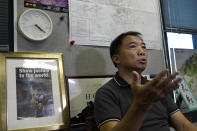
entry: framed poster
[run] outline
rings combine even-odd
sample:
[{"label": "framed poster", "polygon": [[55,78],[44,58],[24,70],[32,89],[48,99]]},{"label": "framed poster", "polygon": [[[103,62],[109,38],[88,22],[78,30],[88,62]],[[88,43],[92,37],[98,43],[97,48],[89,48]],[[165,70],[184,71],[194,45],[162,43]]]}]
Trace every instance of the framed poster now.
[{"label": "framed poster", "polygon": [[108,81],[111,79],[112,79],[113,75],[108,75],[104,76],[90,76],[72,77],[67,77],[66,79],[69,92],[70,111],[71,123],[72,125],[81,123],[85,123],[85,119],[86,119],[88,115],[91,115],[94,105],[93,106],[96,91]]},{"label": "framed poster", "polygon": [[2,53],[0,56],[0,86],[1,84],[0,93],[1,98],[0,101],[0,110],[1,118],[0,122],[2,126],[0,130],[4,131],[17,130],[15,131],[32,130],[36,131],[45,130],[52,130],[65,129],[69,127],[69,113],[68,100],[67,93],[65,89],[65,80],[63,66],[63,61],[62,54],[34,53]]}]

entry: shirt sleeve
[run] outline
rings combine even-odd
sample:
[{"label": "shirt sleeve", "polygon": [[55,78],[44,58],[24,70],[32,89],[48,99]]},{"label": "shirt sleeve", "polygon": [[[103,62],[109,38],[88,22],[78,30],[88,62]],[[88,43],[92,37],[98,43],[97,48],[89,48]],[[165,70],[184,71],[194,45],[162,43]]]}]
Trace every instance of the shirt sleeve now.
[{"label": "shirt sleeve", "polygon": [[100,88],[96,93],[94,107],[94,112],[97,125],[100,129],[100,126],[109,121],[120,121],[121,117],[121,113],[120,108],[118,105],[118,99],[112,91],[106,88]]}]

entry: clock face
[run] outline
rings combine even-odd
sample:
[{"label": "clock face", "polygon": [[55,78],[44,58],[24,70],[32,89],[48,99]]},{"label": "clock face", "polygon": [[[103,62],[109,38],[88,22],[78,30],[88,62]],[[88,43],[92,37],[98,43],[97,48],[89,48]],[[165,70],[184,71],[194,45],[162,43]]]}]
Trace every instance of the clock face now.
[{"label": "clock face", "polygon": [[44,11],[37,9],[31,9],[27,10],[20,15],[18,22],[18,27],[22,34],[27,38],[34,41],[38,41],[43,40],[49,37],[52,32],[52,28],[53,28],[52,22],[50,18]]}]

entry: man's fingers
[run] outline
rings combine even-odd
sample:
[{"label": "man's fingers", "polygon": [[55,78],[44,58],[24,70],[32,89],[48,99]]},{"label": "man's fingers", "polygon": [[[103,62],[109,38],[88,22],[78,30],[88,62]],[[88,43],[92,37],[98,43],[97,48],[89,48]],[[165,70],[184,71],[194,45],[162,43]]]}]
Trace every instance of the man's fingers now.
[{"label": "man's fingers", "polygon": [[139,86],[141,83],[141,78],[139,74],[135,71],[132,71],[133,80],[131,84],[134,86]]},{"label": "man's fingers", "polygon": [[174,73],[166,78],[164,78],[163,81],[159,81],[161,82],[157,85],[161,88],[162,88],[167,85],[169,85],[167,84],[176,78],[176,77],[179,73],[178,72],[174,72]]},{"label": "man's fingers", "polygon": [[169,94],[170,92],[177,89],[178,87],[179,89],[179,83],[183,80],[180,78],[177,79],[172,82],[169,82],[168,85],[167,85],[163,88],[162,88],[165,95]]},{"label": "man's fingers", "polygon": [[179,78],[175,80],[174,80],[170,88],[173,90],[177,89],[178,87],[179,89],[179,84],[182,80],[183,79]]},{"label": "man's fingers", "polygon": [[175,72],[167,78],[164,82],[168,82],[176,78],[176,76],[180,73],[177,72]]},{"label": "man's fingers", "polygon": [[171,91],[177,89],[179,86],[180,81],[181,83],[181,78],[175,79],[176,77],[179,73],[177,72],[175,72],[171,75],[167,77],[166,76],[167,72],[168,74],[168,70],[164,70],[162,71],[149,83],[153,88],[154,86],[156,91],[157,89],[157,92],[160,92],[160,96],[164,95],[164,96],[168,95]]},{"label": "man's fingers", "polygon": [[163,82],[163,79],[166,75],[168,72],[168,70],[166,69],[162,71],[149,83],[153,86],[154,86],[158,84],[162,79]]}]

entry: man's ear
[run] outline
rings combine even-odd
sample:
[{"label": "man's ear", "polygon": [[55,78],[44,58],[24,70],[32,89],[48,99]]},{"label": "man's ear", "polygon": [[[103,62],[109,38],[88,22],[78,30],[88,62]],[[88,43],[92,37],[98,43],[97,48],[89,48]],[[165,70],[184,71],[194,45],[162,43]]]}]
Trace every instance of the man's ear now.
[{"label": "man's ear", "polygon": [[120,58],[118,54],[116,54],[112,56],[112,61],[118,65],[120,62]]}]

